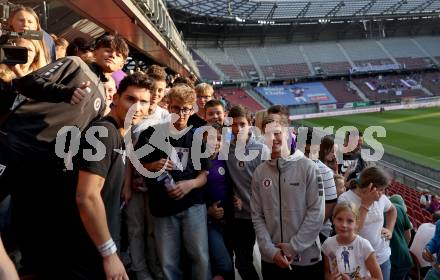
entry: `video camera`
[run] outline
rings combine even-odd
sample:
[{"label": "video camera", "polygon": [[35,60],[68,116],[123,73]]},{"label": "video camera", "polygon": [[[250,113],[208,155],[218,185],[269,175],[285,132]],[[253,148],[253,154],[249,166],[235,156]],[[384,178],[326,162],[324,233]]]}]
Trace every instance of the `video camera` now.
[{"label": "video camera", "polygon": [[27,63],[28,56],[27,53],[27,49],[24,47],[14,46],[10,44],[10,40],[17,39],[39,40],[43,39],[43,31],[37,31],[27,30],[23,32],[15,32],[3,29],[2,22],[5,22],[9,15],[9,5],[1,4],[0,7],[0,15],[1,19],[0,26],[0,64],[9,64],[7,65],[23,64]]}]

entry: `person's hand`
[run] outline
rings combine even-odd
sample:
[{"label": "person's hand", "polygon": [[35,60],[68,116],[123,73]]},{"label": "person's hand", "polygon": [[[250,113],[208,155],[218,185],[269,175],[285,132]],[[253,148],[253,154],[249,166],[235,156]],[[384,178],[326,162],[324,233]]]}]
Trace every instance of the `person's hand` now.
[{"label": "person's hand", "polygon": [[121,261],[116,253],[112,254],[103,258],[103,265],[106,276],[106,280],[129,280],[128,276],[123,265]]},{"label": "person's hand", "polygon": [[22,77],[26,75],[21,68],[19,64],[14,64],[16,65],[8,65],[8,66],[10,69],[16,76],[18,78]]},{"label": "person's hand", "polygon": [[424,250],[423,248],[422,255],[423,259],[424,259],[428,262],[433,262],[434,260],[434,256],[425,248]]},{"label": "person's hand", "polygon": [[332,274],[331,275],[330,280],[350,280],[350,277],[347,275],[343,273],[337,272]]},{"label": "person's hand", "polygon": [[291,247],[290,247],[289,243],[279,243],[274,246],[282,250],[283,252],[284,253],[290,255],[295,255],[296,253],[297,252],[293,252]]},{"label": "person's hand", "polygon": [[386,240],[390,240],[392,237],[392,233],[389,229],[385,228],[382,228],[381,233],[381,234]]},{"label": "person's hand", "polygon": [[224,214],[224,210],[223,208],[218,206],[221,202],[222,201],[217,201],[208,208],[208,215],[214,219],[219,219],[223,218]]},{"label": "person's hand", "polygon": [[176,183],[176,187],[168,191],[168,195],[172,198],[176,200],[178,200],[182,198],[193,189],[193,184],[192,180],[182,180],[184,181],[179,181]]},{"label": "person's hand", "polygon": [[236,195],[233,196],[233,201],[234,207],[236,210],[241,211],[242,209],[242,202],[240,198]]},{"label": "person's hand", "polygon": [[171,160],[165,159],[160,159],[160,160],[150,163],[144,164],[144,167],[150,171],[156,172],[162,170],[162,169],[165,165],[165,170],[173,170],[173,164]]},{"label": "person's hand", "polygon": [[373,187],[373,185],[371,182],[368,187],[360,193],[361,201],[361,205],[363,205],[367,207],[369,207],[376,201],[377,195],[376,187]]},{"label": "person's hand", "polygon": [[285,269],[289,267],[289,266],[292,262],[292,256],[287,254],[283,254],[282,250],[279,250],[273,258],[274,263],[279,267]]},{"label": "person's hand", "polygon": [[89,87],[90,85],[90,81],[85,82],[81,83],[79,87],[75,89],[70,102],[73,105],[78,104],[83,100],[87,93],[88,95],[91,91]]}]

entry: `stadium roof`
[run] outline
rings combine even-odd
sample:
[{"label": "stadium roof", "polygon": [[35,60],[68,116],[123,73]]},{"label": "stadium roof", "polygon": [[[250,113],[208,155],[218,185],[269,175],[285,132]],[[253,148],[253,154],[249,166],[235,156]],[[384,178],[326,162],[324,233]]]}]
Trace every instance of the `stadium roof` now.
[{"label": "stadium roof", "polygon": [[307,21],[342,19],[353,18],[386,18],[407,17],[440,15],[440,0],[307,0],[262,0],[258,1],[254,0],[167,0],[168,7],[170,10],[183,12],[194,17],[203,17],[228,19],[243,23],[258,23],[275,24],[284,22],[299,21]]}]

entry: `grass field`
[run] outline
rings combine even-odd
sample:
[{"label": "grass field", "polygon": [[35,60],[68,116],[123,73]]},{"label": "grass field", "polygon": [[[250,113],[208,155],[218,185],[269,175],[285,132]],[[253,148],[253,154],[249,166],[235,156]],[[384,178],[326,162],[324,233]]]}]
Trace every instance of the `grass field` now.
[{"label": "grass field", "polygon": [[367,126],[384,126],[387,134],[385,138],[375,138],[383,144],[386,153],[390,153],[421,164],[438,169],[440,169],[440,107],[435,108],[404,110],[391,111],[380,113],[371,113],[334,117],[304,120],[299,122],[302,126],[321,126],[323,127],[334,126],[335,132],[339,127],[348,125],[357,127],[360,131],[364,131]]}]

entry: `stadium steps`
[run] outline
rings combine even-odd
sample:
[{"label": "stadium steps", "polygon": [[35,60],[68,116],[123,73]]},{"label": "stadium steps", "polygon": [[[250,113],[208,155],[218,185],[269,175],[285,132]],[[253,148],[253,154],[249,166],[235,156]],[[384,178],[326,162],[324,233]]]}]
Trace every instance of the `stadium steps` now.
[{"label": "stadium steps", "polygon": [[225,79],[225,75],[206,55],[202,52],[196,49],[193,49],[194,52],[209,66],[210,66],[212,70],[213,70],[218,74],[222,81],[223,80]]},{"label": "stadium steps", "polygon": [[355,67],[355,65],[346,51],[343,46],[339,43],[337,43],[338,48],[339,48],[344,56],[351,66],[351,67]]},{"label": "stadium steps", "polygon": [[262,98],[261,95],[256,92],[252,87],[248,86],[249,87],[245,87],[244,89],[248,95],[252,98],[264,108],[268,108],[272,105],[271,104]]},{"label": "stadium steps", "polygon": [[249,48],[246,48],[246,50],[256,70],[259,76],[260,80],[264,80],[265,78],[263,72],[255,59],[254,55],[253,54]]},{"label": "stadium steps", "polygon": [[428,89],[421,85],[420,84],[420,88],[426,95],[430,96],[434,96],[434,94]]},{"label": "stadium steps", "polygon": [[357,88],[357,85],[351,81],[349,81],[350,88],[356,91],[357,95],[364,101],[369,101],[365,94],[362,91],[358,86]]},{"label": "stadium steps", "polygon": [[299,49],[303,57],[305,62],[306,62],[307,66],[309,69],[309,70],[312,75],[316,75],[316,74],[313,67],[312,62],[311,64],[310,60],[304,51],[304,49],[302,45],[301,46],[300,44]]},{"label": "stadium steps", "polygon": [[420,44],[420,43],[413,38],[410,39],[414,44],[425,56],[430,58],[436,65],[439,65],[439,63],[437,59],[429,54]]},{"label": "stadium steps", "polygon": [[236,62],[227,52],[227,49],[225,48],[222,50],[226,57],[231,61],[233,66],[238,70],[240,74],[243,79],[247,79],[247,75],[244,74],[242,70]]},{"label": "stadium steps", "polygon": [[394,64],[400,64],[391,54],[380,41],[376,41],[376,42],[379,46],[385,53],[388,57],[388,58],[392,60]]}]

